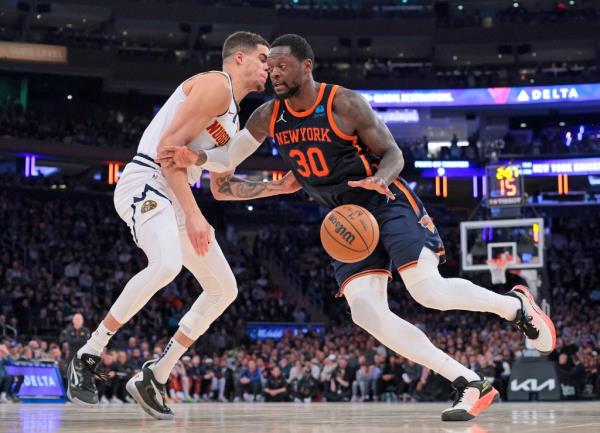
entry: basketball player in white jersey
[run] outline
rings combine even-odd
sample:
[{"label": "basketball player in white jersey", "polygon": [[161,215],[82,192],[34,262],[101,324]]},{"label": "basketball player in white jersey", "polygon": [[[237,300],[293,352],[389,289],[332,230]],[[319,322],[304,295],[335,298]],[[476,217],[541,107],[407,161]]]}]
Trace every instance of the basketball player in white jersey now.
[{"label": "basketball player in white jersey", "polygon": [[193,274],[204,290],[179,322],[179,328],[159,358],[144,368],[127,383],[127,390],[146,412],[158,419],[171,419],[174,413],[165,405],[165,384],[174,365],[193,342],[198,339],[237,297],[236,280],[214,236],[213,229],[202,214],[189,186],[199,179],[203,167],[179,168],[162,168],[154,162],[160,147],[185,145],[198,150],[205,150],[225,145],[239,129],[238,104],[249,92],[263,91],[268,76],[266,63],[268,44],[260,35],[239,31],[226,38],[223,47],[223,70],[198,74],[179,85],[145,130],[134,158],[125,168],[115,190],[114,203],[119,216],[128,224],[134,240],[148,257],[148,266],[129,281],[103,321],[73,359],[68,370],[68,396],[74,403],[92,407],[99,402],[94,380],[100,361],[100,354],[112,336],[142,308],[155,293],[173,280],[184,266]]},{"label": "basketball player in white jersey", "polygon": [[[284,182],[251,182],[226,174],[211,174],[211,188],[217,200],[241,200],[290,193],[304,188],[313,198],[325,184],[325,191],[346,191],[345,185],[375,190],[389,198],[384,208],[391,207],[395,197],[390,188],[404,166],[402,155],[386,126],[376,117],[366,100],[353,91],[341,88],[327,100],[327,117],[317,109],[324,85],[315,84],[312,74],[314,55],[308,42],[299,35],[284,35],[273,41],[269,56],[270,76],[278,101],[268,101],[253,113],[240,133],[233,138],[227,148],[197,151],[184,146],[161,149],[158,159],[162,164],[186,167],[194,164],[218,161],[230,169],[234,168],[269,136],[274,137],[281,152],[289,152],[295,139],[311,146],[332,146],[336,135],[346,140],[348,149],[353,152],[354,143],[361,140],[369,151],[382,158],[373,173],[360,180],[360,164],[356,178],[347,177],[341,183],[333,183],[333,171],[314,177],[315,184],[308,183],[310,169],[306,176],[299,170],[284,176]],[[395,352],[436,372],[452,382],[457,394],[453,405],[442,412],[442,421],[463,421],[471,419],[491,405],[497,392],[489,382],[436,347],[420,329],[397,316],[389,308],[387,296],[389,261],[388,256],[374,267],[358,268],[345,279],[340,279],[340,290],[350,306],[353,321]],[[426,307],[441,310],[462,310],[494,313],[513,323],[540,352],[550,352],[555,348],[556,335],[553,323],[535,302],[525,286],[516,286],[505,295],[495,293],[464,279],[442,277],[438,269],[439,256],[424,245],[409,266],[396,266],[407,289],[415,300]],[[422,227],[418,220],[395,216],[390,212],[378,223],[391,235],[401,223],[412,230],[433,229]],[[285,130],[293,123],[309,129],[321,124],[331,128],[319,138],[304,140],[304,132],[295,135],[288,129],[289,135],[274,134],[277,129]],[[330,160],[323,159],[320,166],[343,167],[350,158],[341,159],[329,153]],[[305,160],[289,158],[301,167]],[[299,137],[286,142],[285,137]],[[284,136],[282,143],[277,135]]]}]

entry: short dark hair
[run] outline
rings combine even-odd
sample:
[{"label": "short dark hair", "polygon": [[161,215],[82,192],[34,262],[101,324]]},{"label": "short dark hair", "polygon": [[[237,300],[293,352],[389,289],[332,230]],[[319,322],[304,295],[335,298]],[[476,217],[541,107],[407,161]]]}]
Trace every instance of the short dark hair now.
[{"label": "short dark hair", "polygon": [[222,59],[225,60],[237,51],[250,52],[254,50],[257,45],[263,45],[269,48],[269,43],[261,36],[255,33],[244,31],[238,31],[228,36],[224,42],[222,50]]},{"label": "short dark hair", "polygon": [[282,46],[289,46],[292,55],[300,61],[307,59],[309,59],[314,62],[314,53],[311,46],[306,39],[299,35],[295,34],[287,34],[278,37],[272,42],[271,47]]}]

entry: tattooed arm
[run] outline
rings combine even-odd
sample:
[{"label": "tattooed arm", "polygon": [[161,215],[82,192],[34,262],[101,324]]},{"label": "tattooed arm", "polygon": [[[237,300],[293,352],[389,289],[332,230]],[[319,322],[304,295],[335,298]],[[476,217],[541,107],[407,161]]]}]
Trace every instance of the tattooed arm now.
[{"label": "tattooed arm", "polygon": [[232,174],[223,174],[211,172],[211,192],[216,200],[224,200],[228,201],[237,200],[248,200],[284,194],[290,194],[296,192],[302,188],[290,171],[278,181],[260,182],[247,181],[237,177]]}]

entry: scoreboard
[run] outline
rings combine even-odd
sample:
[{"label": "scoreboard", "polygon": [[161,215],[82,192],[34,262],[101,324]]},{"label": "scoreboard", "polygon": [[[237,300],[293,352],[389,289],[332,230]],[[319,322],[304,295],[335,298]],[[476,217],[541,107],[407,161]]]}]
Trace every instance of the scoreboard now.
[{"label": "scoreboard", "polygon": [[486,166],[487,189],[487,205],[490,207],[502,207],[521,206],[525,201],[524,183],[520,164],[505,164],[503,165],[490,165]]}]

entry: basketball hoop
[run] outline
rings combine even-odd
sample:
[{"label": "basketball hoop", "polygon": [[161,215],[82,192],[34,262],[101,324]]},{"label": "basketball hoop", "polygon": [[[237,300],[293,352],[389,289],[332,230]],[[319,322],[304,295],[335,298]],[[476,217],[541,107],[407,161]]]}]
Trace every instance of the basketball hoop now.
[{"label": "basketball hoop", "polygon": [[511,255],[507,253],[502,253],[496,258],[490,259],[486,262],[490,265],[490,269],[492,284],[506,284],[506,270],[509,263],[514,263],[513,259]]}]

